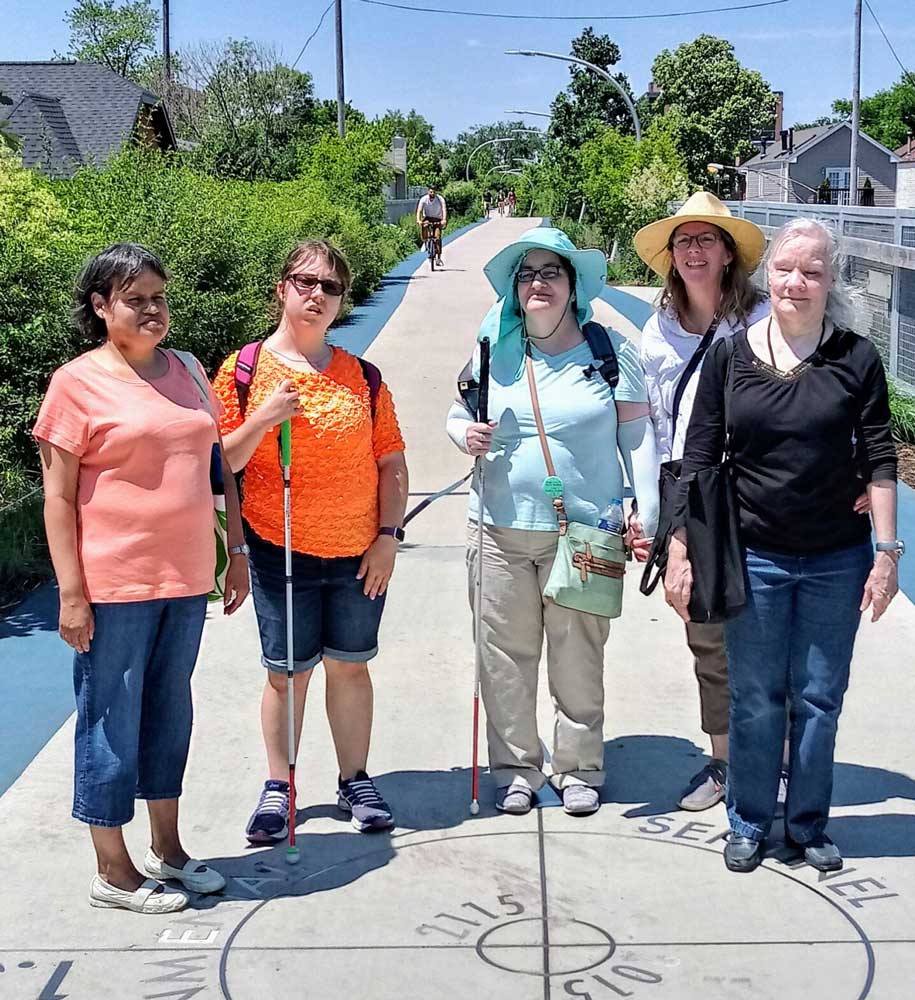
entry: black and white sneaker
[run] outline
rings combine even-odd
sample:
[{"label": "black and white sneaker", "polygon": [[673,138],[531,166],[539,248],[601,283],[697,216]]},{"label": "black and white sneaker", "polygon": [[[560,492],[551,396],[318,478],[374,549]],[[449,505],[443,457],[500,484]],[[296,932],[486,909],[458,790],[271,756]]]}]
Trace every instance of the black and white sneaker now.
[{"label": "black and white sneaker", "polygon": [[391,809],[378,792],[373,781],[365,771],[359,771],[354,777],[345,781],[338,780],[338,808],[352,815],[352,826],[360,832],[364,832],[388,829],[394,825]]},{"label": "black and white sneaker", "polygon": [[271,779],[266,781],[257,806],[250,818],[246,830],[247,840],[253,844],[269,844],[284,840],[288,834],[289,790],[288,782],[281,780]]}]

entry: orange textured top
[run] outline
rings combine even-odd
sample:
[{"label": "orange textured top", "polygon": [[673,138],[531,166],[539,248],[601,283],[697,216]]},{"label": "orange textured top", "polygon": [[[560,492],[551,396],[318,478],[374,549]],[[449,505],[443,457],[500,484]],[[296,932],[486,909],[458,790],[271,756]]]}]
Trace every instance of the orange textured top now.
[{"label": "orange textured top", "polygon": [[[334,346],[330,363],[322,373],[302,372],[289,367],[267,349],[262,349],[248,398],[247,414],[255,412],[283,378],[293,381],[299,392],[304,413],[291,419],[292,457],[291,476],[292,546],[295,551],[325,558],[361,555],[376,538],[379,526],[377,461],[386,455],[405,450],[389,388],[382,382],[377,398],[374,426],[372,421],[370,393],[357,358]],[[282,547],[284,543],[282,470],[279,464],[278,429],[265,435],[245,468],[242,514],[260,538]],[[224,408],[219,430],[226,436],[242,424],[234,377],[237,351],[225,360],[212,385]]]}]

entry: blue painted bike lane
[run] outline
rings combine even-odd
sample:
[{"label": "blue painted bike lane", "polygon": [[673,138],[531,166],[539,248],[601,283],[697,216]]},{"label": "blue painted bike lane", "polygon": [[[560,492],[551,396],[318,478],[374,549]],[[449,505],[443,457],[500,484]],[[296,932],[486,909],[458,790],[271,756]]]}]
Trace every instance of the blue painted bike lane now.
[{"label": "blue painted bike lane", "polygon": [[[6,792],[75,710],[72,678],[72,651],[58,636],[58,593],[55,585],[49,583],[33,593],[0,621],[0,796]],[[329,340],[353,353],[361,356],[381,332],[403,299],[411,277],[428,260],[425,251],[417,251],[385,275],[378,290],[352,312],[345,322],[331,331]],[[443,239],[445,246],[486,221],[482,220],[457,230]]]}]

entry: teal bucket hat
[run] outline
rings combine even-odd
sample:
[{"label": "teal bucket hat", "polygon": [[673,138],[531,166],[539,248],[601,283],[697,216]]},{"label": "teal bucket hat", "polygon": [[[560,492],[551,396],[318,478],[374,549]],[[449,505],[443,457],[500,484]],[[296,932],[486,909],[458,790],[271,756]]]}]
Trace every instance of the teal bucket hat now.
[{"label": "teal bucket hat", "polygon": [[603,252],[597,249],[578,249],[563,231],[553,227],[539,227],[528,230],[518,240],[499,251],[484,267],[484,273],[499,298],[484,319],[479,334],[479,340],[488,336],[494,349],[501,340],[503,351],[513,342],[521,349],[522,317],[515,285],[516,274],[526,255],[533,250],[548,250],[570,261],[576,275],[575,286],[576,315],[580,325],[584,325],[593,315],[590,302],[600,294],[606,283],[607,260]]}]

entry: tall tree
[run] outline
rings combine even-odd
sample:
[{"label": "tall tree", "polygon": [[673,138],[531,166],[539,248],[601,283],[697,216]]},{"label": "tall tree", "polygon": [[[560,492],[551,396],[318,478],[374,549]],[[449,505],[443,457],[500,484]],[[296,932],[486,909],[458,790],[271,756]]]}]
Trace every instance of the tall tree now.
[{"label": "tall tree", "polygon": [[777,99],[760,73],[743,67],[734,54],[733,46],[728,41],[708,35],[700,35],[694,41],[680,45],[675,51],[663,50],[655,59],[652,68],[653,79],[662,92],[659,102],[664,109],[659,117],[685,158],[691,180],[701,184],[707,177],[706,169],[709,162],[734,163],[737,157],[748,157],[756,151],[751,141],[762,129],[770,127]]},{"label": "tall tree", "polygon": [[[543,148],[545,138],[520,121],[501,121],[486,125],[479,125],[459,134],[455,140],[448,144],[446,174],[447,179],[464,180],[467,163],[472,153],[471,178],[480,181],[493,168],[504,163],[517,166],[516,159],[534,159]],[[499,174],[492,172],[485,182],[491,187],[499,187]],[[474,149],[483,143],[496,138],[505,140],[485,147],[473,154]]]},{"label": "tall tree", "polygon": [[[889,89],[880,91],[861,100],[861,130],[891,150],[903,145],[910,133],[915,133],[915,78],[910,74],[903,74],[900,80]],[[851,101],[841,99],[833,102],[832,109],[836,116],[835,121],[848,119],[851,115]]]},{"label": "tall tree", "polygon": [[[557,95],[552,104],[551,135],[569,149],[579,149],[584,142],[598,134],[601,126],[610,126],[627,135],[634,132],[633,122],[624,100],[613,85],[589,69],[572,64],[570,68],[571,81],[566,90]],[[571,42],[572,55],[591,63],[607,71],[619,62],[621,55],[618,45],[607,35],[597,35],[590,26]],[[613,76],[631,98],[632,92],[627,77],[620,72]]]},{"label": "tall tree", "polygon": [[159,13],[150,6],[150,0],[125,0],[121,4],[115,0],[77,0],[76,5],[63,16],[70,29],[69,56],[81,61],[102,63],[123,77],[138,79],[146,61],[156,50],[156,33],[160,23]]},{"label": "tall tree", "polygon": [[407,180],[409,185],[427,185],[431,183],[441,184],[443,177],[441,163],[446,151],[443,145],[435,140],[434,129],[431,123],[412,109],[406,116],[399,110],[389,110],[378,120],[390,137],[397,135],[403,136],[407,141]]}]

